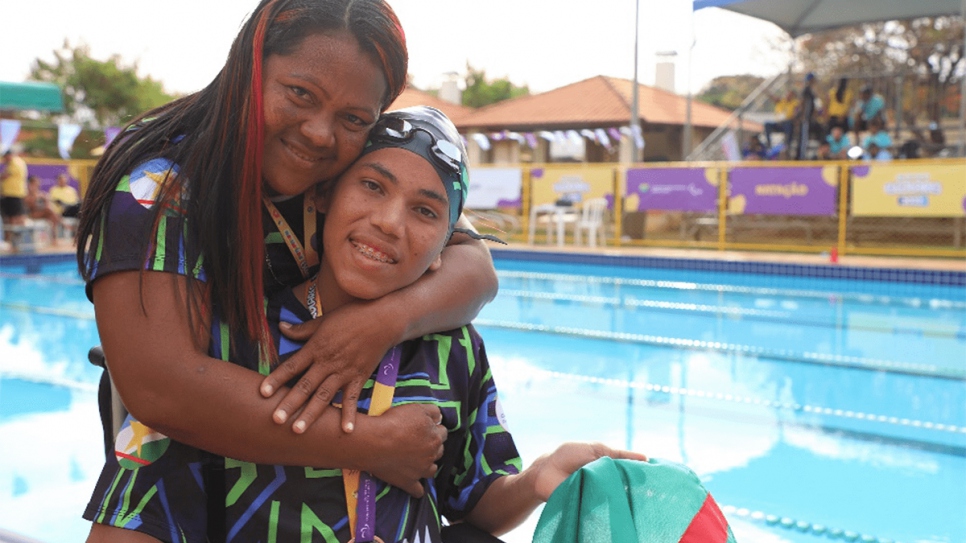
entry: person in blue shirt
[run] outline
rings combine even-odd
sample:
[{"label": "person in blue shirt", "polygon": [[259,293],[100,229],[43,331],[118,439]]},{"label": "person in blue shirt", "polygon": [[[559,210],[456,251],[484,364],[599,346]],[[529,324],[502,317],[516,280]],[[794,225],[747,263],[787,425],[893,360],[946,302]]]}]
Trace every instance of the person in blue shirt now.
[{"label": "person in blue shirt", "polygon": [[891,149],[893,142],[891,137],[887,131],[881,118],[875,118],[870,122],[869,133],[863,141],[862,146],[865,152],[864,158],[874,160],[889,160],[892,158]]},{"label": "person in blue shirt", "polygon": [[850,136],[844,130],[842,126],[837,125],[832,127],[830,133],[825,139],[829,147],[828,151],[830,159],[846,159],[848,149],[853,145]]},{"label": "person in blue shirt", "polygon": [[860,100],[857,104],[851,120],[852,128],[856,135],[858,141],[860,133],[871,129],[871,124],[873,120],[878,119],[884,123],[884,112],[885,102],[883,97],[879,94],[874,92],[871,85],[866,85],[861,89],[860,96]]}]

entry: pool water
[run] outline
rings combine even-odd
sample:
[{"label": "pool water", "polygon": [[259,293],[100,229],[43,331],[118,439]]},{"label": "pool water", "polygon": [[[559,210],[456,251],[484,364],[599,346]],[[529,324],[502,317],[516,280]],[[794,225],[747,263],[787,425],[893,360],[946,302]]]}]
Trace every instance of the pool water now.
[{"label": "pool water", "polygon": [[[485,308],[475,323],[485,340],[509,424],[526,464],[566,440],[592,440],[687,464],[697,473],[722,507],[739,542],[901,541],[966,543],[966,288],[945,286],[632,267],[542,263],[496,259],[502,288],[497,299]],[[98,343],[92,310],[71,267],[46,266],[40,278],[6,267],[0,284],[0,528],[50,542],[81,541],[89,528],[79,515],[98,474],[103,453],[95,398],[99,370],[86,362],[87,348]],[[503,539],[509,542],[529,541],[537,516]]]}]

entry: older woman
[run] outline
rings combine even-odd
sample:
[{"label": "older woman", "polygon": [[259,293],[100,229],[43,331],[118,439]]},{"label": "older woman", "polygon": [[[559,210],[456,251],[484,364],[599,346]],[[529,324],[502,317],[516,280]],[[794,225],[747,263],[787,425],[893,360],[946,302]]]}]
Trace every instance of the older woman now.
[{"label": "older woman", "polygon": [[[431,474],[445,434],[437,407],[413,405],[394,408],[380,418],[354,417],[355,398],[385,352],[400,341],[467,323],[495,293],[496,281],[488,251],[481,242],[457,235],[442,252],[443,269],[377,300],[346,305],[318,320],[286,333],[309,342],[267,379],[253,371],[225,362],[240,345],[211,325],[214,313],[267,354],[275,351],[264,315],[264,293],[300,282],[317,268],[315,202],[302,193],[338,176],[360,154],[371,126],[405,86],[407,58],[402,30],[390,7],[381,0],[263,0],[239,32],[224,68],[207,88],[146,114],[112,144],[96,168],[83,205],[78,234],[78,261],[88,286],[111,376],[127,408],[141,425],[176,441],[214,453],[202,473],[217,479],[226,456],[243,461],[313,466],[330,465],[366,470],[394,485],[421,496],[420,478]],[[95,514],[90,541],[117,541],[137,534],[107,525]],[[339,389],[343,394],[342,413],[325,408]],[[258,370],[267,374],[275,364],[270,357]],[[283,385],[296,375],[301,375],[290,390]]]}]

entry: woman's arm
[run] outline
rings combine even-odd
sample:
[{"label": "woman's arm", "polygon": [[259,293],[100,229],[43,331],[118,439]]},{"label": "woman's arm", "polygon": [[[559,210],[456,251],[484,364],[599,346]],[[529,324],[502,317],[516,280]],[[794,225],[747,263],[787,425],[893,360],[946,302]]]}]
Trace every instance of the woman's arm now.
[{"label": "woman's arm", "polygon": [[520,474],[501,477],[490,484],[478,503],[466,517],[466,521],[488,532],[498,536],[520,525],[540,503],[546,502],[555,489],[574,472],[585,465],[604,456],[620,459],[648,460],[643,454],[628,451],[612,449],[599,443],[565,443],[550,454],[542,456]]},{"label": "woman's arm", "polygon": [[195,447],[247,462],[362,469],[417,496],[423,493],[418,479],[433,475],[446,433],[437,408],[424,405],[411,409],[393,408],[381,417],[359,417],[359,432],[347,435],[339,429],[339,412],[333,409],[301,436],[270,422],[277,401],[263,398],[256,392],[262,378],[257,372],[206,356],[193,339],[185,304],[188,278],[171,273],[134,271],[112,273],[94,281],[93,292],[97,324],[111,376],[125,406],[135,418],[169,437]]},{"label": "woman's arm", "polygon": [[[413,284],[376,300],[348,305],[321,318],[298,326],[283,327],[282,331],[289,338],[307,342],[303,348],[277,367],[263,382],[260,390],[265,398],[274,394],[280,385],[299,375],[300,379],[278,405],[274,420],[280,424],[292,419],[292,413],[304,406],[299,416],[294,418],[292,429],[298,433],[305,431],[324,411],[337,391],[343,391],[342,428],[351,433],[354,424],[357,399],[362,388],[385,353],[400,342],[438,331],[453,329],[471,322],[483,306],[496,296],[498,282],[489,251],[484,243],[461,234],[456,234],[442,253],[442,268],[425,275]],[[457,227],[473,229],[465,216],[460,218]]]}]

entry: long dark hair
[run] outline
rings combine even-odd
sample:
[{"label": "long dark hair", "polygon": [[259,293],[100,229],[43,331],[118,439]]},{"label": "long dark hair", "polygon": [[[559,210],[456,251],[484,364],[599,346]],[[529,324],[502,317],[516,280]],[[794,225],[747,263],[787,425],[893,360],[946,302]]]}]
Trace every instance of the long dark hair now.
[{"label": "long dark hair", "polygon": [[[179,166],[179,173],[164,180],[152,209],[156,231],[165,207],[161,203],[175,198],[187,222],[185,250],[186,262],[197,262],[203,256],[206,286],[211,305],[219,308],[220,317],[235,330],[244,330],[251,340],[269,340],[263,307],[264,292],[262,279],[265,256],[261,215],[264,120],[262,86],[263,60],[271,54],[286,55],[295,50],[306,37],[323,32],[346,31],[355,37],[361,49],[382,67],[388,90],[382,104],[383,112],[405,88],[409,58],[401,25],[391,8],[382,0],[262,0],[235,38],[224,67],[206,88],[139,116],[112,144],[95,167],[84,201],[77,232],[77,260],[81,275],[90,282],[96,265],[91,249],[101,233],[102,217],[108,210],[119,180],[142,162],[163,156]],[[192,307],[202,307],[194,289],[189,290],[189,317]]]},{"label": "long dark hair", "polygon": [[842,76],[839,80],[835,95],[836,101],[840,103],[844,101],[845,92],[847,87],[848,82],[848,78]]}]

